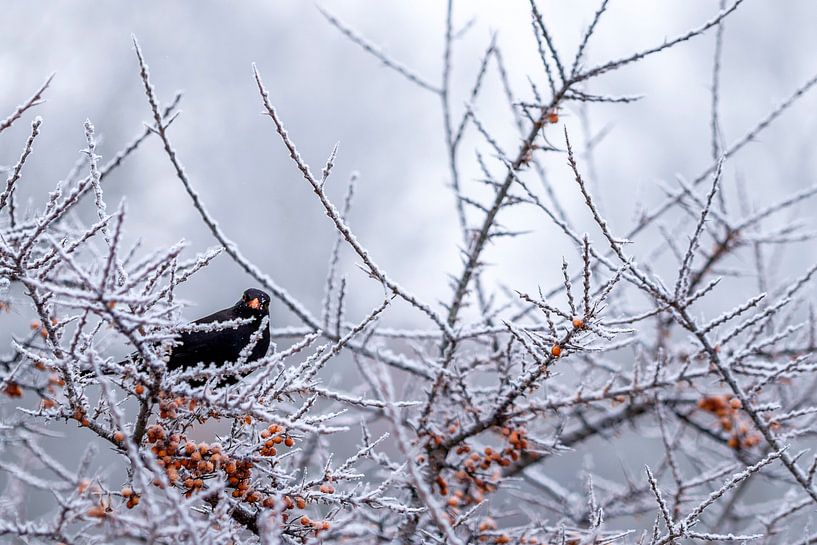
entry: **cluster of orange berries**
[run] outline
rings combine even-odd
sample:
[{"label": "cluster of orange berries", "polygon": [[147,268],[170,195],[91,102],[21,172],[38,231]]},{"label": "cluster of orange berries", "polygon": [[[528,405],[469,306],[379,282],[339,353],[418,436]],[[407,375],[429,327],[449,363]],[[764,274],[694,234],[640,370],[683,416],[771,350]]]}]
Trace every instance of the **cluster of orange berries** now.
[{"label": "cluster of orange berries", "polygon": [[185,403],[184,399],[180,398],[173,399],[161,399],[159,405],[159,415],[161,419],[177,419],[177,409],[183,407]]},{"label": "cluster of orange berries", "polygon": [[73,414],[73,418],[79,422],[81,426],[86,427],[90,426],[90,421],[81,408],[76,408]]},{"label": "cluster of orange berries", "polygon": [[[44,326],[38,321],[33,321],[30,325],[31,330],[37,332],[45,340],[48,336],[48,332],[45,326]],[[59,322],[56,318],[51,318],[50,321],[52,326],[56,326]]]},{"label": "cluster of orange berries", "polygon": [[[241,498],[248,503],[263,502],[266,498],[258,491],[251,488],[250,484],[251,470],[253,466],[252,461],[233,458],[223,451],[219,444],[197,443],[188,440],[182,435],[176,433],[168,435],[161,424],[155,424],[147,429],[146,438],[148,443],[152,445],[151,450],[157,458],[157,463],[164,469],[168,482],[172,485],[181,484],[187,497],[204,488],[204,479],[214,475],[217,470],[221,470],[225,473],[229,488],[233,488],[233,497]],[[153,483],[161,487],[161,480]]]},{"label": "cluster of orange berries", "polygon": [[139,504],[140,498],[138,494],[134,493],[130,487],[126,486],[121,489],[121,494],[126,500],[126,506],[128,509],[132,509]]},{"label": "cluster of orange berries", "polygon": [[264,430],[260,433],[260,437],[265,440],[258,451],[261,456],[277,456],[277,450],[276,445],[281,445],[282,443],[287,447],[292,447],[294,444],[294,439],[286,433],[286,429],[279,425],[275,424],[271,424]]},{"label": "cluster of orange berries", "polygon": [[[300,525],[303,527],[310,527],[317,535],[320,531],[324,531],[330,529],[330,524],[327,520],[319,521],[313,521],[306,515],[302,515],[299,520]],[[303,497],[297,496],[293,499],[290,495],[285,495],[283,498],[284,509],[287,511],[297,508],[302,510],[306,508],[307,502]],[[287,522],[289,518],[289,513],[285,512],[281,514],[283,522]]]},{"label": "cluster of orange berries", "polygon": [[727,443],[729,447],[735,449],[756,447],[760,442],[759,434],[750,432],[749,424],[744,421],[739,412],[742,406],[741,401],[730,394],[718,394],[701,398],[698,402],[699,408],[716,416],[723,431],[730,433]]},{"label": "cluster of orange berries", "polygon": [[[322,531],[330,529],[330,522],[325,520],[319,521],[313,521],[306,515],[301,515],[299,519],[300,525],[313,531],[318,535]],[[300,496],[295,496],[294,500],[289,494],[283,497],[284,511],[290,511],[296,508],[302,510],[306,508],[307,500]],[[281,514],[283,523],[289,520],[289,513],[285,512]],[[326,491],[325,487],[329,487],[333,493],[335,489],[328,484],[321,485],[321,491]]]},{"label": "cluster of orange berries", "polygon": [[[481,452],[475,451],[466,443],[459,445],[455,451],[457,455],[464,456],[461,469],[457,470],[453,475],[458,484],[457,489],[449,496],[449,484],[443,476],[438,476],[436,482],[441,495],[448,497],[447,504],[453,509],[478,503],[482,501],[484,496],[496,490],[498,482],[501,476],[501,467],[506,467],[518,460],[522,452],[528,448],[525,429],[521,428],[502,427],[501,432],[507,443],[506,447],[499,449],[485,447]],[[485,474],[494,466],[498,466],[489,477]]]},{"label": "cluster of orange berries", "polygon": [[[191,414],[197,409],[199,402],[195,399],[187,399],[183,397],[169,398],[165,392],[159,392],[159,415],[161,419],[168,420],[177,420],[179,410],[186,411]],[[203,423],[209,418],[218,418],[219,416],[216,411],[211,410],[203,414],[194,415],[199,422]],[[145,387],[141,384],[136,384],[134,388],[134,393],[140,397],[145,391]],[[251,417],[246,416],[245,420],[247,424],[251,424]]]},{"label": "cluster of orange berries", "polygon": [[[189,441],[181,434],[167,434],[162,424],[155,424],[146,431],[146,439],[157,459],[157,463],[163,467],[169,483],[173,485],[181,485],[188,497],[205,487],[204,481],[208,478],[214,477],[217,471],[223,471],[233,497],[249,504],[256,504],[266,508],[274,508],[275,498],[251,487],[252,461],[233,457],[225,453],[219,444],[196,443]],[[282,444],[291,448],[294,444],[294,440],[281,425],[272,424],[260,432],[260,437],[265,440],[258,452],[263,456],[275,456],[277,452],[275,446]],[[301,496],[283,496],[283,510],[306,509],[307,501]],[[316,532],[328,530],[330,526],[329,521],[313,521],[305,515],[300,517],[300,524]],[[334,487],[328,482],[320,486],[321,493],[334,493]],[[291,516],[287,513],[283,513],[282,518],[285,523]],[[251,423],[252,419],[246,416],[245,423]],[[154,484],[161,487],[161,481],[157,480]],[[171,402],[167,410],[174,406],[176,402]]]}]

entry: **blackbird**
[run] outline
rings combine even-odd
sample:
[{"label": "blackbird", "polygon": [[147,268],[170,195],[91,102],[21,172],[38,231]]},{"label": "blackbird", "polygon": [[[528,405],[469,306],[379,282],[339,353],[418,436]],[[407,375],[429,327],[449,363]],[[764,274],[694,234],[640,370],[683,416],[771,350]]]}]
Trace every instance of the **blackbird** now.
[{"label": "blackbird", "polygon": [[[252,319],[238,326],[206,331],[189,331],[180,333],[167,362],[167,370],[183,369],[191,367],[201,362],[218,365],[238,360],[241,352],[249,343],[252,335],[258,330],[264,317],[269,315],[270,296],[260,289],[250,288],[244,292],[241,299],[232,306],[194,321],[193,324],[208,324],[239,319]],[[246,361],[252,362],[265,356],[270,343],[269,323],[267,323],[260,338],[255,345]],[[237,379],[231,376],[220,382],[227,384],[235,383]]]}]

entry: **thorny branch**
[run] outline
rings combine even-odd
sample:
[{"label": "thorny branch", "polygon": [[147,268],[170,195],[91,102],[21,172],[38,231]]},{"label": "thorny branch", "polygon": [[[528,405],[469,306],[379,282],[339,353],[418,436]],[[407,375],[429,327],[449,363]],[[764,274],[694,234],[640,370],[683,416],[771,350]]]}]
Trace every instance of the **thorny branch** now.
[{"label": "thorny branch", "polygon": [[[149,542],[154,543],[548,543],[571,544],[811,541],[811,530],[796,534],[817,501],[817,458],[808,449],[816,416],[814,266],[780,281],[770,276],[756,247],[765,243],[787,248],[815,236],[801,225],[778,225],[781,212],[796,213],[817,191],[813,185],[756,208],[728,206],[728,171],[740,152],[817,84],[813,77],[729,145],[721,128],[724,23],[743,3],[719,1],[720,13],[692,30],[621,58],[591,62],[594,38],[614,3],[602,0],[569,57],[559,45],[550,12],[530,0],[530,24],[542,74],[529,74],[530,93],[515,93],[501,35],[493,34],[484,46],[466,96],[457,97],[454,74],[457,42],[472,24],[458,31],[459,3],[446,1],[439,82],[424,78],[322,8],[329,23],[388,68],[440,99],[445,165],[464,248],[445,303],[426,302],[388,272],[355,234],[349,212],[359,174],[354,173],[340,210],[326,192],[339,149],[336,145],[317,177],[296,147],[257,68],[252,71],[273,139],[278,139],[326,214],[335,237],[321,307],[312,310],[246,257],[205,205],[170,138],[181,94],[162,108],[143,51],[134,37],[138,69],[152,121],[106,164],[98,157],[94,124],[85,122],[85,152],[45,202],[22,213],[15,204],[29,164],[43,154],[37,139],[44,122],[37,116],[0,189],[0,313],[14,305],[32,319],[30,334],[15,336],[0,360],[2,411],[0,468],[8,490],[0,504],[0,534],[33,543]],[[689,182],[680,177],[664,199],[624,229],[605,215],[569,139],[569,111],[576,105],[586,114],[600,104],[624,108],[637,97],[607,95],[591,89],[597,78],[697,38],[715,29],[710,125],[706,145],[713,162]],[[237,323],[185,324],[175,290],[223,252],[292,314],[294,325],[275,313],[270,320],[277,345],[259,360],[247,361],[257,333],[236,361],[169,371],[164,361],[179,332],[235,327]],[[152,135],[160,141],[169,166],[219,248],[189,257],[183,243],[151,250],[126,246],[127,206],[107,203],[102,185]],[[542,277],[558,279],[535,292],[488,280],[483,272],[492,246],[520,236],[502,223],[519,206],[542,214],[549,237],[562,236],[576,249]],[[348,247],[383,303],[352,319],[341,247]],[[478,112],[493,77],[511,109],[508,124],[520,140],[505,143]],[[602,467],[609,449],[634,447],[650,460],[644,475]],[[754,262],[762,293],[725,291],[729,266]],[[81,458],[68,465],[52,448],[57,428],[90,444]],[[385,327],[396,299],[428,324],[425,329]],[[42,102],[52,77],[0,123],[2,133]],[[49,491],[51,506],[27,519],[23,490]],[[563,205],[557,180],[585,205],[587,222]],[[99,466],[99,443],[112,450],[119,472]],[[190,440],[207,422],[225,428],[207,441]],[[582,456],[587,462],[572,473],[556,466]],[[761,501],[743,492],[760,480],[765,484]],[[469,160],[483,176],[473,184],[464,174]],[[656,250],[646,235],[654,230],[666,238]],[[91,213],[78,206],[86,192],[94,195]],[[476,160],[461,152],[473,140]],[[564,133],[565,150],[553,145]],[[675,232],[661,222],[678,222]]]}]

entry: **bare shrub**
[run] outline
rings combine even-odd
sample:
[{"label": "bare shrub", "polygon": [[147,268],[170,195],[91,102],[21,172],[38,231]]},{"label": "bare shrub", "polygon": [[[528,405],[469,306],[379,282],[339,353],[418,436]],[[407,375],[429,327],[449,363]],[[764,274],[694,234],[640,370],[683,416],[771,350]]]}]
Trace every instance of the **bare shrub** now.
[{"label": "bare shrub", "polygon": [[[725,206],[723,168],[817,82],[812,78],[732,143],[722,144],[718,130],[719,75],[723,25],[742,2],[731,3],[699,27],[628,56],[590,64],[584,54],[608,8],[604,0],[571,56],[558,51],[544,17],[531,0],[531,22],[543,68],[524,95],[512,91],[499,37],[488,43],[468,97],[451,96],[452,51],[458,35],[448,0],[441,79],[432,81],[407,68],[327,11],[324,17],[352,41],[419,89],[440,98],[447,151],[446,169],[461,233],[462,267],[453,274],[449,299],[440,304],[420,299],[380,266],[348,223],[356,179],[351,177],[343,204],[334,203],[325,190],[338,149],[315,171],[300,156],[255,66],[253,83],[271,127],[336,231],[322,308],[310,309],[249,260],[209,212],[169,138],[181,95],[162,107],[138,43],[134,43],[151,122],[107,164],[97,155],[94,125],[85,122],[86,150],[77,165],[36,210],[21,211],[14,198],[28,162],[35,159],[41,119],[36,117],[17,163],[7,169],[0,197],[0,307],[21,306],[37,315],[27,338],[16,338],[0,362],[3,398],[0,468],[6,478],[0,533],[28,543],[150,542],[229,543],[588,543],[813,542],[798,525],[815,509],[817,457],[807,452],[815,411],[814,265],[775,284],[767,275],[760,249],[773,244],[777,251],[814,238],[803,225],[771,222],[815,195],[817,185],[757,208]],[[572,126],[562,116],[570,108],[639,100],[593,92],[595,79],[708,33],[715,33],[711,123],[712,161],[692,180],[681,179],[629,229],[609,223],[585,179],[592,166],[592,138],[581,153],[574,152]],[[164,363],[183,324],[174,290],[223,252],[299,322],[289,328],[272,318],[277,347],[262,358],[168,372]],[[105,179],[149,137],[157,140],[218,248],[188,257],[183,244],[147,250],[122,243],[128,224],[125,202],[112,207],[102,194]],[[504,228],[501,219],[521,207],[538,210],[552,236],[569,239],[576,252],[556,262],[564,277],[558,284],[528,294],[485,280],[483,273],[489,246],[522,235]],[[382,301],[364,316],[346,317],[345,301],[352,296],[337,268],[346,247],[371,284],[383,290]],[[477,103],[490,77],[504,90],[517,140],[502,142],[480,118]],[[638,475],[621,470],[616,481],[593,470],[609,443],[654,451],[653,462]],[[552,187],[556,177],[570,181],[594,224],[592,234],[579,231]],[[751,268],[766,288],[742,300],[717,300],[736,265]],[[379,325],[396,300],[428,320],[428,329],[400,330]],[[61,421],[89,447],[67,466],[55,443],[52,426]],[[355,384],[343,391],[323,381],[339,356],[348,357]],[[27,117],[48,90],[50,79],[0,124],[0,132]],[[230,423],[227,432],[202,443],[190,440],[191,430],[215,421]],[[23,517],[30,492],[49,491],[49,507],[32,518]],[[548,463],[575,455],[585,457],[584,470],[566,477]],[[474,160],[483,174],[478,184],[463,181],[462,164]],[[478,139],[475,159],[465,158],[461,148],[466,133]],[[659,257],[673,261],[674,276],[660,275],[651,262]],[[124,343],[134,356],[120,362],[110,355],[114,343]],[[564,157],[564,170],[545,172],[542,157]],[[650,231],[662,235],[660,247],[644,247],[639,238]],[[115,470],[99,462],[100,448],[114,451]],[[234,387],[218,384],[227,372],[245,377]],[[721,313],[704,316],[699,304],[715,300]],[[77,204],[93,198],[95,213],[89,216]]]}]

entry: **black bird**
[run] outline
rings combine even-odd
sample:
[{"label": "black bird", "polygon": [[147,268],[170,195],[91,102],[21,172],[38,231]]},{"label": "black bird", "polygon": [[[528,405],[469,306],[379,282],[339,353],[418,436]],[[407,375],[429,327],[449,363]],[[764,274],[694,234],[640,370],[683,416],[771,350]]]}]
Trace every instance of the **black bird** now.
[{"label": "black bird", "polygon": [[[219,366],[238,360],[243,349],[248,346],[252,335],[259,329],[264,318],[269,315],[270,296],[262,290],[251,288],[245,291],[239,301],[230,307],[196,320],[191,324],[211,324],[241,319],[251,320],[235,327],[218,328],[208,331],[184,331],[177,335],[166,364],[168,370],[187,369],[201,363]],[[246,361],[253,362],[265,356],[270,344],[269,322],[267,321],[260,338],[255,345]],[[235,376],[226,376],[217,381],[217,385],[233,385],[240,379]],[[138,362],[140,358],[138,353],[134,352],[125,360],[118,362],[118,367],[129,362]],[[93,377],[95,371],[86,369],[80,372],[84,378]],[[203,385],[202,380],[189,380],[189,384],[194,387]],[[111,368],[101,370],[104,375],[110,375],[114,372]]]},{"label": "black bird", "polygon": [[[252,320],[239,326],[207,331],[190,331],[181,333],[172,349],[167,364],[168,370],[185,369],[200,363],[220,365],[237,360],[242,350],[249,344],[251,337],[259,328],[264,317],[269,315],[270,296],[260,289],[250,288],[245,291],[239,301],[230,307],[194,321],[193,324],[207,324],[248,318]],[[265,356],[270,343],[269,322],[266,323],[261,337],[255,345],[247,361],[252,362]],[[236,377],[231,377],[219,382],[223,384],[232,384],[236,382]]]}]

